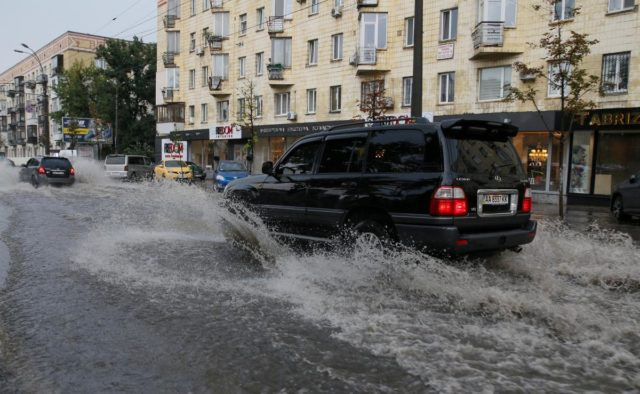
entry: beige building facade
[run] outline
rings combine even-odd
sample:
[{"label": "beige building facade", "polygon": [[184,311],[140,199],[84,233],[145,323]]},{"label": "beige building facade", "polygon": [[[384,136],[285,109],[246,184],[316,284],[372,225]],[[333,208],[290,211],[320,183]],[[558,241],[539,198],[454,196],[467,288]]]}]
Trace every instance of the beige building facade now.
[{"label": "beige building facade", "polygon": [[[95,62],[95,53],[98,46],[103,45],[106,41],[106,37],[68,31],[34,52],[36,56],[29,56],[14,66],[0,73],[0,136],[5,145],[0,148],[0,153],[13,158],[26,158],[45,153],[44,141],[45,123],[48,124],[50,150],[54,152],[64,148],[65,144],[61,125],[46,115],[60,110],[60,102],[52,87],[56,85],[59,77],[65,69],[78,62],[87,66]],[[42,107],[48,104],[48,112]],[[19,47],[26,52],[29,50]]]},{"label": "beige building facade", "polygon": [[[371,91],[383,86],[386,117],[395,118],[409,116],[412,90],[414,2],[394,0],[158,0],[158,73],[157,77],[158,141],[165,140],[175,131],[188,146],[188,157],[204,165],[214,166],[214,158],[245,160],[247,138],[233,126],[242,123],[237,115],[252,102],[258,116],[254,119],[258,136],[252,162],[254,171],[258,171],[264,161],[276,161],[299,137],[338,124],[368,117],[359,107]],[[615,184],[640,170],[640,95],[640,21],[637,6],[632,0],[559,0],[554,8],[545,1],[489,0],[437,0],[424,3],[423,115],[437,120],[461,116],[510,121],[522,129],[514,141],[539,201],[554,201],[560,179],[559,160],[566,162],[564,180],[571,198],[577,202],[606,199]],[[584,63],[589,72],[603,78],[603,92],[591,94],[598,107],[585,115],[562,153],[555,142],[546,130],[558,127],[559,89],[544,79],[533,80],[514,71],[513,63],[522,62],[546,67],[543,51],[528,46],[548,30],[567,34],[571,29],[599,40]],[[511,86],[521,87],[533,84],[539,89],[542,119],[531,104],[509,103],[503,101]],[[255,89],[252,96],[245,92],[250,84]]]}]

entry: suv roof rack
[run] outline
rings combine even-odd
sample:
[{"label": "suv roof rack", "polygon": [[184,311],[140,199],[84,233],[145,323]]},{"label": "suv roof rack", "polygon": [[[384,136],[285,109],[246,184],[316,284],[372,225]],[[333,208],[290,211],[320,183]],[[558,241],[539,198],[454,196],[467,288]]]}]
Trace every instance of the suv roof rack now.
[{"label": "suv roof rack", "polygon": [[441,122],[441,127],[445,134],[465,136],[476,135],[492,136],[501,138],[514,137],[518,134],[519,128],[509,123],[471,119],[452,119]]},{"label": "suv roof rack", "polygon": [[347,123],[331,127],[328,131],[334,131],[339,129],[348,128],[354,126],[381,125],[382,126],[386,125],[419,124],[428,124],[431,122],[429,120],[423,117],[411,117],[401,118],[391,117],[386,119],[366,120],[362,120],[355,122]]}]

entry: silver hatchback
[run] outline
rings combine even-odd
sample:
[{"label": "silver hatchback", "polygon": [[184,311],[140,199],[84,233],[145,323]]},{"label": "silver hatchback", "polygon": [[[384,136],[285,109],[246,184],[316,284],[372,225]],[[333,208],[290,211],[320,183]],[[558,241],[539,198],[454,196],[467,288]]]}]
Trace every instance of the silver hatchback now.
[{"label": "silver hatchback", "polygon": [[108,155],[105,160],[105,167],[106,175],[113,178],[126,179],[130,180],[147,178],[151,178],[153,173],[153,163],[148,157],[137,155],[131,155],[115,154],[113,155]]}]

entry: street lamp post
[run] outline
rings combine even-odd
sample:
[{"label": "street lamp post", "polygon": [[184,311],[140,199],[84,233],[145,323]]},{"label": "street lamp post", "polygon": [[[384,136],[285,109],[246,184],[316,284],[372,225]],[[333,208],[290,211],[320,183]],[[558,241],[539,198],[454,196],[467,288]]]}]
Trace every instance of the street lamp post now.
[{"label": "street lamp post", "polygon": [[[44,117],[43,128],[42,134],[44,138],[45,152],[46,156],[50,154],[49,120],[48,113],[49,110],[48,105],[48,81],[41,62],[36,52],[32,49],[26,44],[22,42],[21,46],[30,51],[31,52],[26,52],[18,49],[14,50],[15,52],[29,55],[33,57],[37,62],[40,68],[41,73],[40,77],[40,81],[35,82],[42,84],[43,90],[42,116]],[[37,135],[37,143],[39,146],[39,135]]]}]

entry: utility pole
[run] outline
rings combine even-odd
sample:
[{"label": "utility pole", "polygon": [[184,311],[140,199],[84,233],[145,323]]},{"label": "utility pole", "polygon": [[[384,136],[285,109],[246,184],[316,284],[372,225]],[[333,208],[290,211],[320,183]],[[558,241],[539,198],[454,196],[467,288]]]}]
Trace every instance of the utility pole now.
[{"label": "utility pole", "polygon": [[118,82],[116,79],[115,84],[116,93],[115,104],[115,118],[114,137],[113,135],[114,141],[114,153],[117,153],[117,142],[118,122],[118,99],[119,101],[118,94]]},{"label": "utility pole", "polygon": [[413,67],[412,93],[411,114],[412,117],[422,117],[423,69],[423,0],[415,0],[414,25],[414,34]]}]

